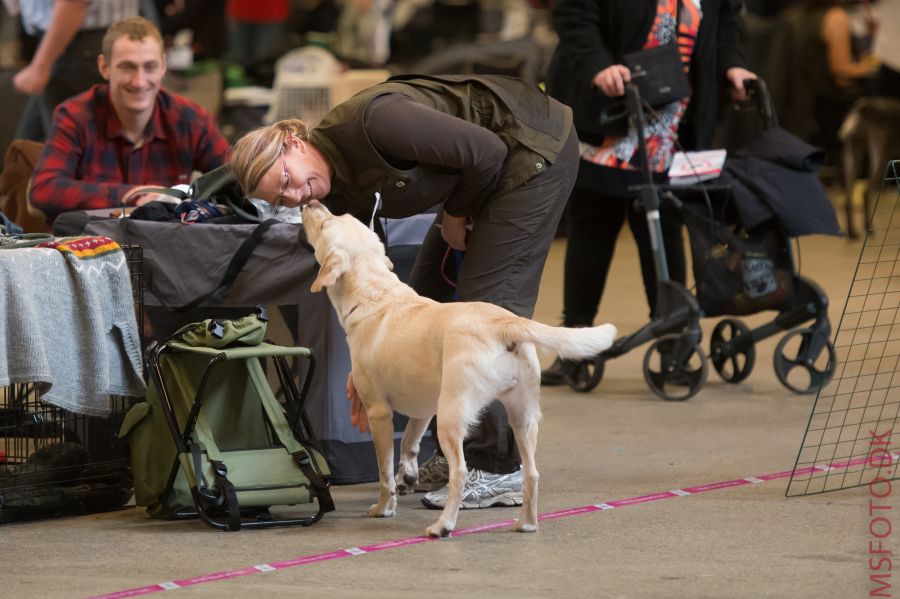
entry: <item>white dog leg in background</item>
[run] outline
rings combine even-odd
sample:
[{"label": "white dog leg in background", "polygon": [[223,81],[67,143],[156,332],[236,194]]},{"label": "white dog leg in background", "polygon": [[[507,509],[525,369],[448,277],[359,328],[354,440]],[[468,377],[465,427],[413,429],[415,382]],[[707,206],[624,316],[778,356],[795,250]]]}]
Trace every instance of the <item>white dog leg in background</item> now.
[{"label": "white dog leg in background", "polygon": [[420,449],[420,441],[432,418],[410,418],[401,441],[399,466],[396,478],[396,490],[401,495],[405,495],[414,491],[418,478],[418,456]]}]

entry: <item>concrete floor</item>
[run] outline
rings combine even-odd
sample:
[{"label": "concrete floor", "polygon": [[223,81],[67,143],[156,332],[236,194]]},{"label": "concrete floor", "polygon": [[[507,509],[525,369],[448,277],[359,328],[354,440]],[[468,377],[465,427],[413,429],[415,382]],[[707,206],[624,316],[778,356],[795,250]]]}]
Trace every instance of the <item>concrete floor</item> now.
[{"label": "concrete floor", "polygon": [[[197,584],[176,591],[184,597],[412,597],[759,598],[845,598],[870,596],[868,489],[853,489],[806,497],[785,498],[786,478],[767,481],[546,520],[537,534],[515,534],[505,527],[435,542],[403,544],[368,553],[259,572],[253,566],[417,537],[437,514],[421,507],[418,496],[401,497],[397,518],[376,521],[363,515],[377,493],[373,484],[334,488],[337,510],[312,527],[222,533],[200,523],[153,521],[138,509],[0,527],[4,557],[0,573],[0,597],[88,597],[189,578]],[[777,337],[759,344],[756,368],[748,380],[735,386],[722,383],[714,372],[699,394],[686,402],[666,402],[651,394],[642,376],[643,347],[608,363],[603,383],[590,394],[578,394],[567,388],[545,388],[538,460],[541,476],[540,514],[792,469],[815,397],[794,395],[779,384],[770,363]],[[832,302],[832,322],[837,326],[862,244],[843,239],[811,237],[801,239],[802,271],[825,288]],[[633,242],[623,233],[600,317],[627,333],[644,324],[646,312]],[[553,324],[560,320],[563,241],[555,242],[543,282],[536,319]],[[516,509],[462,511],[459,528],[514,519]],[[772,313],[749,317],[749,324],[770,320]],[[196,578],[226,572],[220,581]],[[704,323],[707,336],[715,321]]]}]

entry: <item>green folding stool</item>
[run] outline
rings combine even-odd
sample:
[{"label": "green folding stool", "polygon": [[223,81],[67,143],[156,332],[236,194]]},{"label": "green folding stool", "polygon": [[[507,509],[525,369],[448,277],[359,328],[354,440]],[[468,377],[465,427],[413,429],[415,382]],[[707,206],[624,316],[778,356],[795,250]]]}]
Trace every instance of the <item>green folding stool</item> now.
[{"label": "green folding stool", "polygon": [[[214,528],[231,531],[246,527],[266,527],[297,524],[307,526],[317,522],[327,512],[335,510],[329,489],[330,469],[316,446],[303,408],[315,364],[309,348],[277,346],[265,340],[265,310],[258,308],[257,313],[237,320],[208,320],[183,327],[166,341],[152,343],[144,353],[150,378],[146,400],[132,407],[123,421],[119,437],[127,440],[131,453],[136,503],[154,517],[185,518],[198,517]],[[280,400],[270,384],[270,373],[280,386]],[[293,370],[306,370],[299,388]],[[318,512],[298,507],[317,502]],[[277,510],[278,516],[268,509],[274,506],[293,506]]]}]

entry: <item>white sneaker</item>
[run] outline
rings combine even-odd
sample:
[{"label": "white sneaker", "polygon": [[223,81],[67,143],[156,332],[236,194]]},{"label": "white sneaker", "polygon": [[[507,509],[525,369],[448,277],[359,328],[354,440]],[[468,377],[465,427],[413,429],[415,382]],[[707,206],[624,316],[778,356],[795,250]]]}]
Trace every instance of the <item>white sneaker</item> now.
[{"label": "white sneaker", "polygon": [[[504,474],[495,474],[476,469],[469,471],[465,480],[461,509],[478,509],[497,506],[520,506],[523,502],[523,470],[521,466],[518,470],[512,473]],[[424,506],[430,509],[443,509],[446,505],[450,487],[446,486],[438,490],[428,493],[421,499]]]},{"label": "white sneaker", "polygon": [[418,476],[418,481],[415,487],[415,492],[429,492],[437,490],[447,485],[449,478],[449,468],[447,459],[443,456],[436,453],[419,467]]}]

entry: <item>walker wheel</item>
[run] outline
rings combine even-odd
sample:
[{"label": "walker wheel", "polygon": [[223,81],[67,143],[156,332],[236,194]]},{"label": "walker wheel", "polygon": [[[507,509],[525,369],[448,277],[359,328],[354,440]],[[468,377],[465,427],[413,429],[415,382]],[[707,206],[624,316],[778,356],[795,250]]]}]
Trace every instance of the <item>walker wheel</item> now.
[{"label": "walker wheel", "polygon": [[[689,342],[677,333],[660,336],[648,349],[643,360],[644,378],[653,392],[661,398],[672,401],[684,401],[695,395],[706,381],[708,374],[708,361],[699,342],[687,348],[678,346]],[[680,361],[675,351],[686,352],[685,358]]]},{"label": "walker wheel", "polygon": [[590,359],[579,361],[565,376],[565,380],[573,390],[583,393],[587,393],[593,390],[599,384],[603,377],[605,366],[605,358],[599,355]]},{"label": "walker wheel", "polygon": [[812,356],[811,342],[813,338],[813,329],[803,329],[790,332],[783,337],[776,346],[774,354],[774,368],[778,379],[786,387],[797,394],[810,394],[815,393],[831,380],[836,368],[836,352],[831,342],[827,341],[822,349],[827,351],[818,350],[818,355]]},{"label": "walker wheel", "polygon": [[[736,384],[746,379],[751,372],[755,364],[755,344],[751,336],[751,332],[748,326],[738,319],[724,319],[717,323],[711,335],[710,348],[710,358],[717,373],[728,383]],[[746,343],[746,347],[735,349],[736,342],[739,338],[743,339],[745,336],[749,338]]]}]

